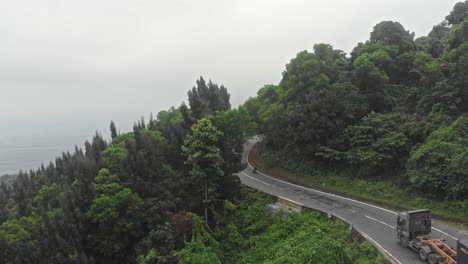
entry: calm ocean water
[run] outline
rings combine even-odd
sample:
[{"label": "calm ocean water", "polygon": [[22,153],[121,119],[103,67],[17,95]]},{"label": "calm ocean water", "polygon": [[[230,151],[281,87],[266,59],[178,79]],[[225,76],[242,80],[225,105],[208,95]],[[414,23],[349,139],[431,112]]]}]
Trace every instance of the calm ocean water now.
[{"label": "calm ocean water", "polygon": [[[0,116],[0,176],[4,174],[13,174],[18,173],[20,169],[25,170],[34,169],[40,166],[42,163],[47,164],[52,161],[64,151],[73,151],[76,145],[82,147],[86,140],[90,140],[96,131],[102,134],[106,139],[110,138],[109,125],[111,120],[114,120],[118,129],[122,132],[131,131],[134,120],[139,120],[141,113],[104,113],[95,114],[89,113],[83,114],[57,114],[47,115],[33,114],[29,115],[23,114],[8,116],[4,114]],[[145,113],[145,117],[150,115]]]}]

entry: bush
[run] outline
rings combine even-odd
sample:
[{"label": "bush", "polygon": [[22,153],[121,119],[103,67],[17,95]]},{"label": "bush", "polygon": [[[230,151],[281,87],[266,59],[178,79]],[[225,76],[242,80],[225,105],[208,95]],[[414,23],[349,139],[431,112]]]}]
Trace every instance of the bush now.
[{"label": "bush", "polygon": [[[213,236],[218,238],[219,244],[213,241],[213,237],[205,231],[200,232],[201,225],[195,229],[197,234],[191,242],[187,244],[186,248],[178,253],[181,263],[202,263],[195,260],[195,256],[211,257],[203,263],[217,263],[218,260],[224,263],[341,263],[383,263],[381,258],[377,257],[375,251],[371,245],[366,244],[360,245],[350,240],[348,230],[344,224],[327,220],[315,213],[306,212],[275,215],[270,212],[267,206],[272,201],[265,195],[243,189],[242,198],[237,205],[227,201],[224,206],[225,212],[225,217]],[[222,256],[218,255],[221,247]]]},{"label": "bush", "polygon": [[424,193],[436,197],[443,197],[453,199],[464,199],[468,194],[468,117],[461,117],[448,127],[442,127],[432,133],[428,138],[427,142],[412,152],[409,161],[409,166],[408,175],[411,182],[420,190]]}]

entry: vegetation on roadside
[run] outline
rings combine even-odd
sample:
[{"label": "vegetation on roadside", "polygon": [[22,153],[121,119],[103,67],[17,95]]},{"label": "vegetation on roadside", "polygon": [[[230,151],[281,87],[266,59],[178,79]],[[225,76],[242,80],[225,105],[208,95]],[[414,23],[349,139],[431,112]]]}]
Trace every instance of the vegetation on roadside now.
[{"label": "vegetation on roadside", "polygon": [[308,186],[372,202],[386,206],[399,209],[417,209],[426,208],[431,210],[435,216],[444,220],[455,221],[453,224],[460,223],[459,228],[468,228],[468,200],[460,201],[430,199],[410,192],[396,182],[388,179],[380,180],[356,177],[339,168],[334,168],[324,167],[323,164],[304,163],[300,163],[284,156],[279,157],[276,153],[259,145],[253,155],[259,154],[255,159],[257,168],[275,177],[301,185]]},{"label": "vegetation on roadside", "polygon": [[[81,149],[77,147],[73,153],[65,153],[50,164],[28,172],[20,172],[10,185],[0,182],[0,263],[36,264],[71,263],[85,264],[106,263],[143,263],[147,264],[176,263],[180,260],[173,252],[183,249],[192,232],[193,222],[187,214],[207,216],[208,220],[205,226],[209,229],[216,228],[223,217],[223,205],[225,200],[236,200],[239,194],[240,182],[235,174],[242,167],[241,160],[242,147],[251,127],[248,112],[242,108],[231,110],[227,88],[201,78],[188,94],[190,109],[184,104],[179,107],[160,112],[155,119],[151,116],[148,122],[143,119],[135,123],[133,131],[122,134],[117,133],[116,124],[110,123],[112,141],[106,141],[98,133]],[[207,191],[206,198],[200,194]]]},{"label": "vegetation on roadside", "polygon": [[386,263],[382,256],[377,255],[375,249],[366,242],[359,244],[350,239],[349,232],[343,224],[325,219],[318,214],[309,212],[287,214],[283,213],[272,214],[266,206],[272,201],[262,194],[244,189],[239,203],[225,202],[224,211],[225,218],[213,234],[207,232],[199,218],[194,215],[194,231],[192,239],[185,248],[177,253],[182,264],[223,263],[292,263],[358,263],[362,264],[369,263]]},{"label": "vegetation on roadside", "polygon": [[266,85],[244,104],[258,127],[258,133],[263,136],[263,143],[272,164],[282,167],[297,175],[293,180],[300,183],[312,184],[357,197],[407,208],[430,207],[439,216],[468,221],[468,215],[468,12],[468,0],[457,4],[444,22],[434,26],[428,35],[416,39],[414,34],[395,21],[383,21],[375,26],[366,42],[358,44],[348,56],[343,52],[328,44],[316,44],[311,51],[301,51],[287,64],[281,82],[276,85]]},{"label": "vegetation on roadside", "polygon": [[132,131],[119,135],[115,124],[111,122],[111,141],[105,140],[98,134],[72,153],[64,153],[54,161],[28,172],[21,172],[8,184],[0,179],[0,263],[58,264],[63,263],[95,264],[104,263],[158,264],[167,263],[301,263],[311,259],[316,263],[378,263],[369,245],[357,245],[349,241],[344,228],[308,213],[287,215],[283,217],[271,216],[265,207],[267,201],[253,194],[241,194],[239,178],[235,174],[242,169],[241,159],[243,144],[250,135],[260,134],[264,136],[264,160],[288,169],[296,182],[314,185],[373,201],[413,208],[428,207],[437,214],[467,221],[468,202],[468,0],[457,4],[443,23],[434,26],[428,36],[416,38],[398,22],[384,21],[376,25],[365,43],[358,43],[349,56],[327,44],[315,44],[312,51],[302,51],[288,63],[279,84],[263,86],[258,93],[236,109],[231,109],[230,95],[225,87],[200,78],[188,93],[188,103],[159,112],[156,117],[136,122]]}]

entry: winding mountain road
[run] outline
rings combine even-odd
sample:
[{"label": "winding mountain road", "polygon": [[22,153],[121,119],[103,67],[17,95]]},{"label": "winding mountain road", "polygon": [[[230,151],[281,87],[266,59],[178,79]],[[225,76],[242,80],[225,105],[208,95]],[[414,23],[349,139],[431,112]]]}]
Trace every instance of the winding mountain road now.
[{"label": "winding mountain road", "polygon": [[[250,187],[275,196],[280,196],[294,201],[301,204],[305,207],[320,210],[337,216],[343,219],[365,234],[391,258],[393,263],[401,264],[424,263],[419,257],[417,253],[409,249],[402,248],[397,240],[395,227],[396,223],[397,212],[374,205],[348,198],[308,188],[283,181],[273,178],[260,172],[253,173],[250,164],[248,168],[238,174],[243,184]],[[464,233],[433,221],[432,236],[439,238],[445,238],[450,246],[456,248],[456,239],[468,239],[468,236]],[[243,160],[248,163],[247,158],[251,148],[258,140],[252,139],[247,142],[244,148],[244,153]]]}]

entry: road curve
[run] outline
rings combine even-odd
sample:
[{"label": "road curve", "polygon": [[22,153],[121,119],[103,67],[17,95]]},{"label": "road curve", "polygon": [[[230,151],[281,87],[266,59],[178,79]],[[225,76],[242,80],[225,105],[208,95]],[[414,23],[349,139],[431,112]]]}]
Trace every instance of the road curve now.
[{"label": "road curve", "polygon": [[[390,256],[393,258],[395,263],[406,264],[417,264],[426,263],[419,259],[418,254],[409,249],[402,248],[397,241],[395,228],[397,212],[367,203],[325,192],[297,185],[276,179],[260,172],[253,174],[251,165],[249,164],[248,168],[238,174],[243,184],[253,188],[275,196],[281,196],[304,205],[306,207],[327,212],[343,219],[361,231],[365,233]],[[456,248],[456,239],[468,239],[467,235],[457,230],[438,223],[433,221],[432,236],[439,238],[445,238],[450,246]],[[257,140],[251,138],[244,147],[243,160],[248,164],[248,153]]]}]

